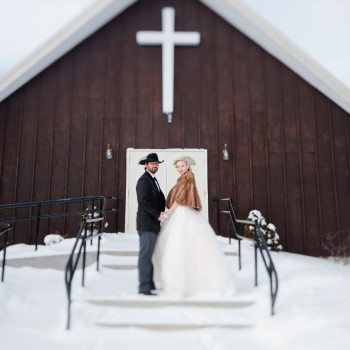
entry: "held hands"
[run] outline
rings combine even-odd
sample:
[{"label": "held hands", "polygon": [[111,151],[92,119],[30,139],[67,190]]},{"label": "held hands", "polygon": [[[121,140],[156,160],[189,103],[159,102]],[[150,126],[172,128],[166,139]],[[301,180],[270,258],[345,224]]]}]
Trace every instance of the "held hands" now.
[{"label": "held hands", "polygon": [[160,216],[159,216],[158,220],[162,222],[166,220],[168,217],[167,213],[166,215],[165,212],[161,212]]},{"label": "held hands", "polygon": [[172,205],[170,209],[165,213],[166,212],[161,212],[160,216],[159,216],[158,220],[162,222],[166,220],[173,211],[175,211],[178,206],[177,202],[175,201]]}]

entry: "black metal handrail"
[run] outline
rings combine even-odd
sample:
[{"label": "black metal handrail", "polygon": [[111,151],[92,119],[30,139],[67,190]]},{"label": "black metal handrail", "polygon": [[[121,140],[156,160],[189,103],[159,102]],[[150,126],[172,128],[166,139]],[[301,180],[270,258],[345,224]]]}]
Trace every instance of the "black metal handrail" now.
[{"label": "black metal handrail", "polygon": [[[257,246],[259,250],[269,277],[270,283],[271,308],[271,314],[274,315],[274,308],[277,296],[278,290],[278,279],[277,272],[273,263],[269,250],[268,246],[260,227],[258,223],[255,221],[254,230],[254,236],[255,242],[259,242],[254,246]],[[257,280],[256,283],[257,286]]]},{"label": "black metal handrail", "polygon": [[[28,220],[36,220],[35,250],[37,250],[39,233],[41,219],[48,218],[62,217],[79,215],[83,215],[89,212],[94,213],[101,213],[101,205],[105,202],[106,198],[102,196],[89,196],[87,197],[74,198],[66,199],[62,199],[42,201],[24,203],[10,204],[0,205],[0,211],[23,208],[36,208],[37,210],[36,215],[31,215],[18,217],[14,216],[0,219],[0,223],[12,221],[12,222]],[[48,206],[64,204],[65,205],[73,203],[80,203],[83,202],[91,202],[91,210],[75,211],[67,211],[65,210],[58,213],[44,214],[43,215],[41,211],[43,206]],[[95,202],[100,202],[100,209],[95,209]],[[114,209],[110,209],[107,211],[117,211]],[[116,197],[108,197],[113,199]]]},{"label": "black metal handrail", "polygon": [[[66,199],[51,200],[34,202],[12,204],[0,205],[0,212],[6,210],[11,210],[21,208],[37,208],[37,215],[33,215],[18,217],[0,218],[0,225],[6,228],[0,231],[0,236],[4,233],[4,241],[7,243],[0,250],[4,249],[2,265],[2,282],[4,279],[4,273],[6,261],[6,249],[9,245],[7,241],[8,236],[7,233],[11,228],[7,221],[12,221],[12,222],[28,220],[37,220],[36,223],[35,250],[36,252],[38,245],[38,239],[41,219],[46,218],[64,217],[69,216],[90,214],[91,218],[95,218],[96,214],[100,216],[107,212],[116,212],[116,217],[117,233],[118,231],[119,203],[123,199],[120,197],[87,196],[89,197],[85,197]],[[40,213],[43,206],[48,206],[62,204],[80,203],[82,202],[91,202],[91,210],[75,211],[64,211],[59,213],[45,214]],[[116,208],[107,208],[107,200],[117,200]],[[96,202],[100,202],[100,209],[95,209]]]},{"label": "black metal handrail", "polygon": [[116,200],[116,208],[106,208],[106,210],[104,211],[108,212],[112,211],[116,212],[116,233],[120,232],[119,231],[119,205],[120,201],[121,201],[125,200],[121,197],[107,196],[109,197],[105,197],[107,201],[110,200]]},{"label": "black metal handrail", "polygon": [[[85,273],[86,251],[86,239],[92,239],[98,237],[97,260],[97,271],[99,271],[100,242],[103,231],[105,216],[103,210],[103,216],[98,218],[84,219],[77,235],[76,240],[66,265],[65,272],[65,281],[68,301],[67,310],[67,329],[70,329],[71,309],[71,297],[72,283],[75,271],[79,262],[80,256],[83,248],[82,277],[82,287],[85,283]],[[94,234],[92,229],[90,236],[87,235],[89,223],[92,225],[97,222],[100,222],[98,233]],[[78,245],[79,241],[81,242],[77,253],[74,258],[75,251]],[[83,232],[85,233],[83,236]]]},{"label": "black metal handrail", "polygon": [[[245,220],[239,220],[236,215],[234,207],[231,198],[225,198],[221,199],[213,199],[217,204],[217,231],[218,235],[221,235],[221,223],[220,214],[222,213],[228,215],[228,234],[229,244],[231,244],[232,236],[232,229],[238,242],[238,253],[239,271],[242,267],[241,246],[241,241],[246,240],[250,241],[254,243],[253,239],[246,237],[240,234],[240,224],[246,224],[255,223]],[[220,210],[220,202],[228,202],[228,210]],[[256,258],[255,256],[255,266],[257,267]],[[255,270],[255,277],[257,274],[257,268]]]},{"label": "black metal handrail", "polygon": [[11,230],[11,226],[9,224],[5,223],[0,223],[0,228],[1,226],[0,233],[0,237],[3,236],[3,240],[0,241],[0,244],[4,245],[0,248],[0,251],[3,250],[2,269],[2,275],[1,279],[2,283],[4,280],[4,276],[6,259],[6,249],[9,244],[8,243],[8,231]]},{"label": "black metal handrail", "polygon": [[[258,283],[257,254],[257,250],[259,250],[268,274],[270,281],[271,310],[271,315],[274,315],[274,308],[278,290],[278,276],[269,251],[268,246],[260,227],[256,221],[237,219],[234,207],[231,198],[224,198],[222,199],[215,199],[217,206],[218,234],[220,234],[220,213],[227,214],[229,219],[228,221],[229,243],[231,243],[232,234],[231,229],[232,228],[238,241],[239,247],[239,269],[241,269],[241,240],[248,240],[254,243],[255,273],[255,287]],[[241,225],[250,225],[254,227],[254,239],[249,238],[241,235]],[[220,201],[224,201],[228,203],[228,210],[220,210]]]}]

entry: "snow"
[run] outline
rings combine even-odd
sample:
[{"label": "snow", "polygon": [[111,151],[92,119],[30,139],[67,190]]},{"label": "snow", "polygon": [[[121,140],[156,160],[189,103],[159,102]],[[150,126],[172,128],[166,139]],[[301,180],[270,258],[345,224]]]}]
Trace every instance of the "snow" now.
[{"label": "snow", "polygon": [[32,0],[28,1],[20,0],[0,0],[0,46],[1,50],[0,67],[0,77],[16,66],[20,61],[25,59],[30,54],[44,43],[49,41],[52,37],[89,7],[97,0],[43,0]]},{"label": "snow", "polygon": [[56,244],[61,242],[64,238],[61,235],[57,234],[48,234],[44,239],[44,244],[49,246],[50,245]]},{"label": "snow", "polygon": [[[270,252],[279,276],[279,287],[274,316],[270,315],[269,281],[261,260],[259,258],[259,287],[254,287],[254,258],[253,247],[247,242],[242,242],[242,270],[238,272],[237,242],[233,240],[231,246],[224,237],[218,237],[218,241],[232,269],[237,287],[237,295],[229,300],[204,300],[204,302],[245,302],[253,304],[245,307],[203,307],[190,305],[198,300],[194,298],[183,300],[168,298],[164,296],[150,297],[137,295],[137,267],[138,235],[119,234],[104,234],[101,243],[100,271],[96,271],[96,262],[90,262],[86,269],[85,287],[81,287],[81,270],[77,270],[72,287],[72,304],[71,329],[66,331],[67,301],[64,280],[64,264],[55,269],[46,267],[51,260],[61,256],[64,263],[74,243],[74,239],[65,239],[55,244],[40,245],[36,252],[34,246],[22,244],[10,246],[7,251],[7,263],[4,282],[0,284],[0,330],[1,348],[6,350],[43,348],[52,350],[61,349],[97,350],[102,349],[192,349],[242,349],[246,350],[267,349],[300,350],[347,349],[350,341],[348,313],[350,309],[350,265],[325,259],[283,252]],[[189,329],[169,330],[156,330],[141,327],[147,325],[171,325],[175,324]],[[90,254],[95,255],[97,244],[88,242],[87,250]],[[43,260],[41,268],[34,268],[31,264],[34,258]],[[14,262],[22,262],[23,267],[13,267]],[[110,302],[107,306],[100,305],[101,300]],[[176,303],[183,302],[177,306],[170,305],[169,300]],[[125,269],[110,268],[116,265]],[[126,306],[126,302],[137,306]],[[202,326],[196,329],[193,325]]]}]

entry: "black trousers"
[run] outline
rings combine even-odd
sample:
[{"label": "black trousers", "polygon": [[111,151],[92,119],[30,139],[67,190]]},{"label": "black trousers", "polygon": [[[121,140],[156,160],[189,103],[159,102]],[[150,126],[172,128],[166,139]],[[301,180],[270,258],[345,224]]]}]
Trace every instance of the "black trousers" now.
[{"label": "black trousers", "polygon": [[140,240],[140,246],[138,262],[139,282],[139,293],[143,293],[148,292],[153,289],[155,289],[153,278],[153,270],[152,257],[157,237],[157,234],[154,232],[142,231],[138,231],[139,236]]}]

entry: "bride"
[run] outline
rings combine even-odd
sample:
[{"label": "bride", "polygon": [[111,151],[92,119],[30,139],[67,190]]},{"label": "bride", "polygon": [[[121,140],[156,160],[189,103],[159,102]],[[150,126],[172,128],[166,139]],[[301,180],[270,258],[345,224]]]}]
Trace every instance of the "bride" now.
[{"label": "bride", "polygon": [[179,297],[198,296],[231,296],[234,292],[233,278],[230,269],[218,244],[215,233],[208,222],[206,217],[200,212],[202,208],[193,173],[188,162],[184,157],[176,160],[174,164],[180,176],[176,184],[168,194],[166,205],[169,210],[164,215],[167,219],[163,222],[162,227],[157,239],[152,259],[154,267],[154,279],[157,287],[166,295]]}]

